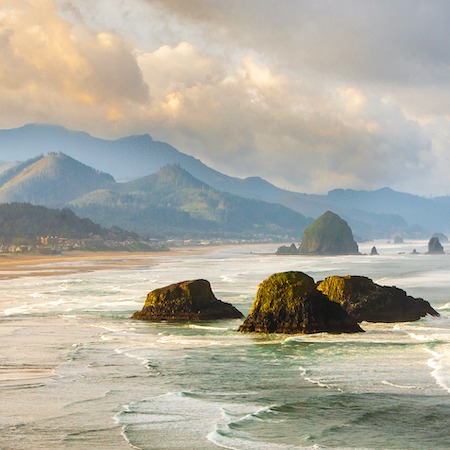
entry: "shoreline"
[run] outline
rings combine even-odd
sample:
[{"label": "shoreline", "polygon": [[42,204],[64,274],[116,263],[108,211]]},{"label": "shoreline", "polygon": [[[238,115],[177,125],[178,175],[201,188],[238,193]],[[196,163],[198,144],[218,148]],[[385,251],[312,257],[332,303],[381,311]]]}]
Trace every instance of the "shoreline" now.
[{"label": "shoreline", "polygon": [[36,276],[49,276],[63,274],[69,274],[109,269],[118,269],[122,266],[126,268],[143,264],[147,265],[156,264],[154,260],[163,256],[176,255],[178,251],[150,252],[137,252],[115,251],[107,252],[103,251],[95,252],[74,250],[66,253],[50,255],[42,254],[5,254],[0,256],[0,279]]},{"label": "shoreline", "polygon": [[253,244],[228,244],[224,245],[216,245],[184,247],[176,247],[165,251],[149,252],[103,251],[85,251],[75,250],[59,254],[50,255],[46,254],[14,253],[0,254],[0,280],[4,279],[35,276],[44,276],[63,275],[101,270],[127,268],[135,266],[157,264],[159,259],[167,257],[175,257],[193,253],[206,254],[219,248],[234,247],[239,246],[243,248]]}]

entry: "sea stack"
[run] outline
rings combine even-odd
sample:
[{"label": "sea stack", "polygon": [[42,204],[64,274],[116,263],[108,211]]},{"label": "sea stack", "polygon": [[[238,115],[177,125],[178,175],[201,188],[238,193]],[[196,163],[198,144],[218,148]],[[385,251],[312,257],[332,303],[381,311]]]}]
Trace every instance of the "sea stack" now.
[{"label": "sea stack", "polygon": [[366,321],[371,322],[403,322],[416,321],[428,314],[432,316],[439,316],[439,313],[434,310],[428,302],[420,298],[414,298],[407,295],[405,291],[394,286],[382,286],[375,283],[369,278],[362,276],[331,276],[318,283],[317,289],[326,294],[331,301],[339,303],[347,312],[350,316],[358,322]]},{"label": "sea stack", "polygon": [[441,244],[438,237],[434,236],[429,240],[428,245],[428,250],[427,254],[443,254],[444,252],[443,246]]},{"label": "sea stack", "polygon": [[174,321],[185,321],[227,319],[239,318],[243,317],[242,313],[229,303],[222,302],[215,297],[211,289],[210,283],[206,280],[202,279],[193,280],[176,283],[153,291],[148,294],[143,309],[133,314],[132,318],[137,319],[153,321],[159,321],[163,320]]},{"label": "sea stack", "polygon": [[293,243],[289,246],[282,246],[277,249],[276,254],[279,255],[298,255],[299,253],[298,249],[294,243]]},{"label": "sea stack", "polygon": [[252,307],[243,325],[238,330],[242,332],[282,333],[301,333],[305,334],[325,332],[334,333],[351,333],[363,331],[354,319],[349,316],[338,304],[330,301],[324,294],[317,290],[314,280],[302,272],[291,271],[272,275],[262,282],[258,290]]},{"label": "sea stack", "polygon": [[359,254],[358,246],[353,237],[352,231],[347,222],[331,211],[328,211],[313,222],[304,232],[299,249],[299,253],[305,255],[344,255]]}]

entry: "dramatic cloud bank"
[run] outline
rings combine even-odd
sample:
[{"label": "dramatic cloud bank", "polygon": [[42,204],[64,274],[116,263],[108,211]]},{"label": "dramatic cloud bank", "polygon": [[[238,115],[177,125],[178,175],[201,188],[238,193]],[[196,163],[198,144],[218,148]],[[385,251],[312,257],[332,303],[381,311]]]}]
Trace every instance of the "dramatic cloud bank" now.
[{"label": "dramatic cloud bank", "polygon": [[53,123],[108,138],[146,132],[232,176],[260,175],[278,186],[304,192],[323,192],[336,187],[372,189],[388,186],[404,191],[428,195],[449,194],[450,94],[450,4],[445,1],[391,1],[347,0],[340,1],[204,0],[0,0],[0,47],[2,62],[0,69],[0,117],[3,129],[30,122]]}]

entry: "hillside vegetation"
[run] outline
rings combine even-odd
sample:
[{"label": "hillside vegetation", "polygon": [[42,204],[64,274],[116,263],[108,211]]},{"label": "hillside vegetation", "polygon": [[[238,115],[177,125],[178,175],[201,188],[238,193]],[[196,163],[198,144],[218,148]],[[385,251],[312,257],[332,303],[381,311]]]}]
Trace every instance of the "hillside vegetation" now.
[{"label": "hillside vegetation", "polygon": [[75,239],[86,238],[92,236],[97,236],[110,239],[114,238],[123,240],[129,238],[136,239],[137,235],[117,228],[111,229],[104,228],[88,219],[84,218],[80,218],[68,208],[61,209],[52,209],[42,206],[34,205],[27,203],[10,203],[8,204],[0,204],[0,236],[3,242],[8,242],[20,237],[35,241],[37,236],[62,236]]},{"label": "hillside vegetation", "polygon": [[109,225],[113,223],[144,235],[150,234],[160,236],[175,235],[182,236],[265,237],[299,237],[311,220],[283,206],[244,198],[218,191],[193,177],[187,171],[176,165],[169,165],[155,174],[127,183],[117,183],[113,189],[92,192],[69,203],[70,207],[80,214],[87,215],[100,223]]},{"label": "hillside vegetation", "polygon": [[87,166],[60,152],[37,157],[14,165],[0,174],[0,203],[22,202],[60,208],[69,207],[80,216],[87,217],[105,227],[117,226],[136,232],[146,238],[192,238],[213,237],[217,238],[298,239],[310,220],[286,207],[257,200],[252,200],[219,191],[194,177],[178,165],[170,165],[151,175],[124,183],[116,182],[112,176]]}]

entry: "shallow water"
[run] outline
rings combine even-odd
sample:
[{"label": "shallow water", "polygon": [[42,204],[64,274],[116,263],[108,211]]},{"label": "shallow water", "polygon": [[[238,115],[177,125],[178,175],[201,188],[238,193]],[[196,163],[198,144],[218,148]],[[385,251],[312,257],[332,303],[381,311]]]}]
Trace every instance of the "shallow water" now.
[{"label": "shallow water", "polygon": [[[105,270],[79,274],[1,280],[2,298],[0,305],[0,396],[0,449],[131,449],[371,449],[449,449],[450,403],[450,255],[410,255],[413,248],[424,253],[427,243],[417,242],[397,246],[376,242],[380,256],[310,257],[272,255],[278,246],[242,246],[208,249],[204,255],[195,254],[158,256],[157,265],[149,255],[149,264],[120,270]],[[401,324],[362,324],[367,333],[344,335],[249,335],[236,332],[242,320],[215,321],[198,323],[150,323],[130,320],[131,313],[141,308],[148,291],[174,282],[196,278],[208,278],[217,297],[228,302],[247,314],[259,284],[270,274],[287,270],[302,270],[317,280],[333,274],[367,275],[380,284],[400,286],[410,294],[427,299],[442,316]],[[359,248],[368,253],[373,243]]]}]

